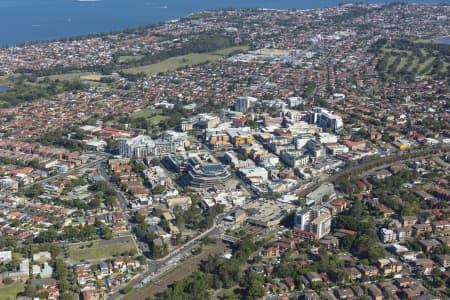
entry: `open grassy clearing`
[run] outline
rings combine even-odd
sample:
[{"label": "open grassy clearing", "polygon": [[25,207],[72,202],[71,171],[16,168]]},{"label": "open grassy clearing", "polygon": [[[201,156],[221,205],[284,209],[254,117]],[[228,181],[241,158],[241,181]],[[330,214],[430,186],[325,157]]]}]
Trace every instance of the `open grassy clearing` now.
[{"label": "open grassy clearing", "polygon": [[413,42],[415,43],[436,43],[436,41],[432,39],[418,39]]},{"label": "open grassy clearing", "polygon": [[147,118],[158,115],[163,111],[160,109],[142,109],[137,111],[136,111],[131,114],[131,118],[135,119],[138,118],[145,117],[143,118]]},{"label": "open grassy clearing", "polygon": [[110,258],[116,255],[120,255],[125,252],[132,251],[136,251],[136,246],[133,240],[130,237],[126,239],[122,238],[114,240],[104,241],[97,241],[87,242],[72,244],[67,246],[67,252],[70,259],[74,261],[91,260],[98,260]]},{"label": "open grassy clearing", "polygon": [[433,64],[433,63],[435,59],[434,57],[429,57],[425,62],[421,64],[418,70],[418,71],[420,74],[424,73],[424,72],[427,68],[429,65]]},{"label": "open grassy clearing", "polygon": [[387,68],[390,68],[391,66],[394,62],[396,57],[394,56],[389,56],[387,59]]},{"label": "open grassy clearing", "polygon": [[117,63],[125,63],[137,61],[143,58],[145,56],[141,55],[130,55],[126,56],[120,56],[117,61],[119,62]]},{"label": "open grassy clearing", "polygon": [[156,125],[166,120],[170,119],[170,117],[168,116],[159,115],[152,117],[149,119],[152,124],[155,125]]},{"label": "open grassy clearing", "polygon": [[0,76],[0,85],[7,85],[9,83],[8,76],[4,75],[6,76]]},{"label": "open grassy clearing", "polygon": [[187,55],[179,56],[167,59],[159,63],[143,66],[127,69],[124,70],[125,73],[130,73],[134,74],[139,73],[144,73],[148,75],[153,75],[166,72],[175,70],[184,67],[192,66],[198,64],[215,61],[220,59],[221,57],[216,55],[206,54],[189,54]]},{"label": "open grassy clearing", "polygon": [[144,73],[148,75],[153,75],[164,72],[171,71],[184,67],[192,66],[198,64],[209,62],[213,62],[221,59],[229,55],[234,52],[247,50],[249,48],[246,46],[237,46],[235,47],[231,47],[206,53],[193,53],[185,55],[173,57],[162,61],[158,63],[154,64],[136,67],[122,70],[126,73],[130,73],[134,74],[139,73]]},{"label": "open grassy clearing", "polygon": [[[419,48],[410,48],[414,50],[409,50],[404,48],[398,49],[392,46],[385,45],[379,50],[382,57],[379,67],[382,72],[390,78],[394,78],[398,76],[403,76],[407,74],[418,76],[418,75],[425,76],[441,76],[447,72],[447,67],[450,63],[448,63],[448,57],[445,56],[445,52],[441,52],[432,48],[433,49],[428,49],[426,43],[422,41],[415,41],[413,45],[416,44],[422,43],[423,46]],[[428,45],[432,45],[432,41],[428,41]]]},{"label": "open grassy clearing", "polygon": [[407,66],[407,71],[410,72],[416,68],[417,68],[417,67],[419,63],[419,59],[418,57],[414,57],[412,62],[411,62],[409,66]]},{"label": "open grassy clearing", "polygon": [[87,72],[74,72],[72,73],[68,73],[52,75],[43,77],[39,77],[38,80],[42,80],[47,77],[51,80],[61,80],[59,81],[68,80],[68,81],[75,80],[91,80],[89,79],[81,79],[84,78],[95,78],[101,78],[101,75],[97,73]]},{"label": "open grassy clearing", "polygon": [[400,62],[398,66],[397,67],[396,71],[398,71],[402,69],[406,64],[408,62],[408,58],[406,57],[402,57]]},{"label": "open grassy clearing", "polygon": [[443,62],[443,65],[441,69],[441,72],[446,72],[447,69],[450,65],[450,63],[447,62]]},{"label": "open grassy clearing", "polygon": [[24,284],[20,282],[15,282],[9,285],[1,285],[0,288],[0,300],[1,300],[12,299],[10,300],[16,299],[18,293],[22,292],[24,289]]},{"label": "open grassy clearing", "polygon": [[99,81],[102,77],[101,75],[95,74],[85,74],[80,76],[80,80],[87,81]]},{"label": "open grassy clearing", "polygon": [[170,118],[171,117],[167,116],[161,115],[162,110],[160,109],[144,109],[135,112],[131,114],[131,118],[135,119],[140,118],[144,118],[146,119],[154,125],[157,125],[162,122]]},{"label": "open grassy clearing", "polygon": [[237,46],[221,49],[211,52],[211,54],[213,54],[223,56],[227,56],[233,53],[238,51],[241,52],[247,51],[249,48],[248,46],[244,45],[242,46]]}]

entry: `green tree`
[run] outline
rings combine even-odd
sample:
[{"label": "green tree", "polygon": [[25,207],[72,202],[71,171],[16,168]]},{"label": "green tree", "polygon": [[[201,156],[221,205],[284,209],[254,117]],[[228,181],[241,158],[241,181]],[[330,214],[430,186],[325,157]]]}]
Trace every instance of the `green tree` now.
[{"label": "green tree", "polygon": [[263,287],[264,279],[261,274],[256,273],[252,272],[246,272],[242,285],[244,289],[244,299],[252,300],[254,299],[258,299],[264,296],[264,289]]}]

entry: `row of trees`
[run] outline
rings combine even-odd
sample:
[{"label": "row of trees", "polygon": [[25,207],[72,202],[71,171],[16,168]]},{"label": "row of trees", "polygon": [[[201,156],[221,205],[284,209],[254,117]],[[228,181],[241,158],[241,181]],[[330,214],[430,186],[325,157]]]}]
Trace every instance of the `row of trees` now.
[{"label": "row of trees", "polygon": [[[46,230],[42,231],[35,237],[34,242],[38,244],[43,243],[52,243],[58,240],[67,240],[73,242],[92,240],[98,238],[97,227],[93,225],[88,224],[80,227],[69,226],[64,228],[62,233],[59,235],[57,230],[54,226],[50,227]],[[99,234],[104,237],[110,239],[112,236],[111,232],[101,226],[100,229]]]},{"label": "row of trees", "polygon": [[374,263],[380,258],[384,257],[386,253],[380,242],[376,232],[376,226],[375,221],[368,213],[367,207],[364,206],[360,201],[355,202],[350,211],[339,215],[333,218],[332,225],[333,229],[348,229],[357,232],[356,236],[348,235],[340,243],[341,250],[350,251],[361,259],[368,259],[369,263]]},{"label": "row of trees", "polygon": [[[263,285],[265,281],[263,276],[253,272],[245,272],[243,268],[246,261],[250,256],[260,245],[254,243],[248,239],[244,239],[233,253],[231,260],[226,261],[218,256],[208,256],[208,259],[201,265],[200,270],[181,280],[175,282],[166,290],[162,293],[158,295],[158,299],[194,299],[198,300],[205,299],[211,299],[212,296],[211,291],[223,288],[230,288],[234,286],[240,286],[239,293],[242,299],[260,299],[264,294]],[[227,295],[225,299],[237,299],[235,295]]]},{"label": "row of trees", "polygon": [[64,127],[58,128],[45,134],[38,138],[38,142],[43,145],[48,146],[53,146],[62,147],[67,149],[71,151],[80,151],[85,149],[85,144],[80,140],[87,138],[86,133],[78,127],[74,126],[72,127]]}]

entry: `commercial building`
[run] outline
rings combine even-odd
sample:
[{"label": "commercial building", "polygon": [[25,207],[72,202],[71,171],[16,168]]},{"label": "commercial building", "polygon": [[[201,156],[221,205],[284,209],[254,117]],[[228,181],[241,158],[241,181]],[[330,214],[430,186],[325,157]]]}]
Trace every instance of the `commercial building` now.
[{"label": "commercial building", "polygon": [[301,97],[289,97],[287,100],[289,107],[292,108],[305,103],[305,100]]},{"label": "commercial building", "polygon": [[230,137],[230,140],[235,147],[238,147],[245,144],[252,144],[255,142],[255,138],[254,138],[250,128],[246,127],[245,128],[233,129],[235,128],[230,128],[226,130],[227,135]]},{"label": "commercial building", "polygon": [[380,238],[383,243],[390,243],[396,241],[396,235],[393,230],[385,228],[382,228],[380,231]]},{"label": "commercial building", "polygon": [[318,159],[318,158],[326,156],[326,152],[325,148],[321,145],[321,143],[315,140],[310,140],[306,143],[305,148],[306,149],[307,149],[310,155],[313,159]]},{"label": "commercial building", "polygon": [[267,182],[268,178],[268,172],[265,168],[259,167],[245,167],[247,168],[243,168],[239,169],[239,175],[243,178],[248,182],[252,184],[258,184],[262,183]]},{"label": "commercial building", "polygon": [[177,206],[180,207],[185,210],[189,208],[192,203],[191,198],[189,197],[174,197],[176,198],[172,198],[166,199],[166,202],[169,209],[172,209]]},{"label": "commercial building", "polygon": [[294,221],[294,227],[298,230],[294,230],[294,234],[303,238],[310,239],[320,239],[326,235],[330,233],[331,227],[331,215],[327,211],[318,209],[308,208],[304,208],[296,213]]},{"label": "commercial building", "polygon": [[248,205],[247,208],[255,213],[248,217],[247,222],[252,225],[261,227],[268,228],[278,225],[283,217],[295,206],[287,203],[273,202],[255,202]]},{"label": "commercial building", "polygon": [[121,139],[119,142],[119,151],[121,156],[129,158],[133,157],[138,158],[144,158],[150,155],[155,155],[157,156],[166,154],[175,153],[179,144],[177,141],[169,140],[153,140],[150,136],[141,135],[130,139]]},{"label": "commercial building", "polygon": [[325,195],[326,196],[331,200],[335,197],[334,185],[330,183],[327,183],[323,184],[318,188],[306,196],[306,203],[308,206],[321,204],[324,199]]},{"label": "commercial building", "polygon": [[337,115],[333,114],[327,110],[319,107],[314,107],[307,115],[307,119],[310,124],[315,124],[324,129],[328,129],[328,128],[334,131],[338,131],[339,129],[343,127],[343,122],[341,117]]},{"label": "commercial building", "polygon": [[324,132],[320,133],[318,133],[319,137],[319,139],[320,143],[324,144],[329,143],[337,143],[338,139],[336,135],[330,133]]},{"label": "commercial building", "polygon": [[195,157],[188,159],[185,175],[181,178],[180,183],[185,186],[189,185],[191,187],[195,189],[207,189],[211,188],[220,189],[225,189],[227,185],[232,179],[232,175],[226,170],[222,164],[208,163],[202,163]]},{"label": "commercial building", "polygon": [[248,110],[252,104],[252,103],[257,101],[257,98],[246,96],[242,96],[244,97],[238,97],[235,101],[234,106],[234,110],[238,112],[245,113],[247,113]]},{"label": "commercial building", "polygon": [[289,166],[294,168],[304,166],[308,164],[309,160],[309,156],[304,153],[303,151],[291,150],[282,150],[280,154],[281,159]]},{"label": "commercial building", "polygon": [[315,138],[311,135],[301,135],[303,136],[299,136],[294,139],[294,144],[296,149],[299,150],[305,147],[308,141],[309,141]]},{"label": "commercial building", "polygon": [[185,161],[188,159],[186,155],[185,155],[170,154],[162,158],[161,162],[168,170],[179,173],[180,172],[184,172],[185,168]]},{"label": "commercial building", "polygon": [[208,129],[216,127],[220,122],[220,118],[214,115],[208,114],[197,114],[199,115],[189,118],[183,120],[180,125],[180,129],[183,131],[189,131],[195,129]]}]

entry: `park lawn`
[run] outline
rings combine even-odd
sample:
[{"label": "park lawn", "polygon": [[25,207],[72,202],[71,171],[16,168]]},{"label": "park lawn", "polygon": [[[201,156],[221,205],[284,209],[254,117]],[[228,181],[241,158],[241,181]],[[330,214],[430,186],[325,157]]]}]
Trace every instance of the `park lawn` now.
[{"label": "park lawn", "polygon": [[9,83],[8,76],[4,75],[6,76],[0,76],[0,85],[7,85]]},{"label": "park lawn", "polygon": [[413,42],[415,43],[436,43],[436,41],[431,39],[418,39]]},{"label": "park lawn", "polygon": [[[92,260],[98,260],[110,258],[116,255],[119,255],[124,252],[132,250],[136,251],[136,246],[130,237],[127,241],[119,241],[116,243],[111,243],[111,240],[106,245],[103,241],[98,241],[79,243],[68,245],[67,248],[68,255],[73,261]],[[89,247],[87,246],[93,242],[93,246]]]},{"label": "park lawn", "polygon": [[208,54],[209,53],[202,54],[198,54],[188,54],[186,55],[173,57],[162,61],[158,63],[154,64],[127,69],[124,70],[125,73],[130,73],[134,74],[139,73],[144,73],[148,75],[153,75],[166,72],[175,70],[184,67],[192,66],[198,64],[219,60],[220,56]]},{"label": "park lawn", "polygon": [[95,74],[85,74],[80,76],[80,80],[89,81],[99,81],[101,79],[101,75]]},{"label": "park lawn", "polygon": [[249,50],[249,46],[245,45],[241,45],[243,46],[237,46],[220,49],[212,52],[210,53],[213,54],[221,56],[227,56],[235,52],[244,52]]},{"label": "park lawn", "polygon": [[120,56],[117,61],[119,62],[117,63],[125,63],[137,61],[143,58],[145,56],[141,55],[129,55],[125,56]]},{"label": "park lawn", "polygon": [[426,59],[421,65],[418,70],[419,75],[420,74],[423,74],[424,70],[426,70],[427,66],[431,65],[431,63],[432,65],[435,59],[435,57],[430,57]]},{"label": "park lawn", "polygon": [[447,67],[450,66],[450,63],[443,61],[442,70],[441,68],[442,72],[446,71]]},{"label": "park lawn", "polygon": [[150,118],[150,122],[154,125],[156,125],[166,120],[170,119],[170,117],[169,116],[157,115],[155,116]]},{"label": "park lawn", "polygon": [[408,57],[402,57],[399,64],[398,65],[396,69],[396,72],[400,71],[406,64],[408,61]]},{"label": "park lawn", "polygon": [[423,56],[427,56],[428,55],[428,51],[426,49],[422,48],[420,48],[420,51]]},{"label": "park lawn", "polygon": [[249,48],[246,46],[236,46],[213,51],[206,53],[193,53],[185,55],[173,57],[169,58],[158,63],[126,69],[122,70],[126,73],[130,73],[134,74],[139,73],[144,73],[148,75],[153,75],[170,71],[176,70],[180,68],[187,67],[208,62],[212,62],[217,61],[230,54],[234,52],[240,51],[244,51]]},{"label": "park lawn", "polygon": [[40,77],[38,77],[38,80],[41,80],[47,77],[48,78],[53,81],[53,80],[68,81],[77,80],[82,78],[80,77],[94,75],[98,75],[98,74],[86,72],[70,72],[68,73],[58,74]]},{"label": "park lawn", "polygon": [[16,299],[18,293],[24,291],[24,284],[20,282],[15,282],[11,284],[4,286],[0,286],[0,300],[12,299]]},{"label": "park lawn", "polygon": [[391,55],[389,56],[388,57],[386,66],[386,70],[389,69],[395,60],[396,58],[397,57]]},{"label": "park lawn", "polygon": [[161,109],[142,109],[137,111],[136,111],[131,114],[131,118],[135,119],[138,118],[144,117],[145,118],[149,118],[153,116],[159,115],[162,111]]},{"label": "park lawn", "polygon": [[419,62],[419,58],[415,56],[414,58],[413,56],[413,60],[412,62],[407,69],[408,72],[410,72],[415,68],[417,67]]}]

